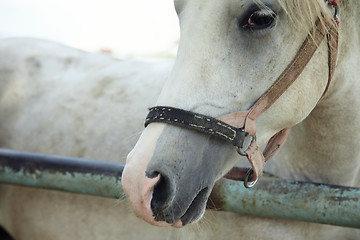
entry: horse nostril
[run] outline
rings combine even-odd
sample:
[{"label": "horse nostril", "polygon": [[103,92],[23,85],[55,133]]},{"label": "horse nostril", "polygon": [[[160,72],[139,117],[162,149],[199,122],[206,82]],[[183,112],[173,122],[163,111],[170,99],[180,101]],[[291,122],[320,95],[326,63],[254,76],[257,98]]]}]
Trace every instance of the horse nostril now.
[{"label": "horse nostril", "polygon": [[168,181],[162,176],[161,175],[159,182],[155,185],[153,193],[153,197],[151,203],[152,210],[153,209],[161,209],[166,208],[166,204],[167,196],[169,196],[170,191]]},{"label": "horse nostril", "polygon": [[165,222],[169,224],[173,224],[180,220],[183,226],[189,223],[197,221],[204,213],[207,199],[211,191],[212,187],[202,187],[196,184],[190,185],[186,185],[190,188],[182,187],[177,187],[188,183],[189,178],[185,178],[180,180],[173,174],[167,174],[167,171],[162,168],[160,172],[157,167],[156,170],[146,171],[146,176],[154,178],[156,177],[157,181],[152,188],[152,194],[150,204],[150,208],[155,221],[161,222]]},{"label": "horse nostril", "polygon": [[156,184],[154,187],[153,194],[151,202],[151,209],[153,213],[155,221],[161,221],[172,222],[173,220],[172,218],[166,215],[164,215],[164,209],[168,208],[171,203],[171,197],[169,196],[173,196],[172,191],[172,185],[170,180],[167,176],[160,173],[156,171],[150,173],[146,172],[146,176],[150,178],[152,178],[156,177],[160,174],[160,179]]},{"label": "horse nostril", "polygon": [[157,177],[160,173],[156,171],[150,172],[146,171],[145,173],[146,177],[151,178],[152,179]]}]

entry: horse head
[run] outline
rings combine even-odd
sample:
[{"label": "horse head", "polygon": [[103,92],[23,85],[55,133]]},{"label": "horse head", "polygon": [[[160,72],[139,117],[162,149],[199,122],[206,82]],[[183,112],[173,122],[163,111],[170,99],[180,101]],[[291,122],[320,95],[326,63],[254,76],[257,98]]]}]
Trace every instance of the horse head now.
[{"label": "horse head", "polygon": [[[221,119],[224,115],[248,110],[274,83],[284,72],[297,54],[317,18],[321,17],[321,24],[329,18],[332,10],[323,0],[315,1],[255,0],[174,0],[181,28],[181,37],[177,56],[173,70],[167,81],[157,102],[157,106],[169,106]],[[123,176],[123,186],[135,214],[153,225],[180,227],[199,220],[204,213],[207,201],[216,180],[222,177],[241,159],[232,145],[215,136],[161,122],[155,122],[148,125],[128,157]],[[275,134],[283,129],[289,128],[306,118],[316,105],[327,87],[328,77],[328,46],[323,40],[309,62],[293,83],[256,121],[256,141],[259,146],[263,145]]]}]

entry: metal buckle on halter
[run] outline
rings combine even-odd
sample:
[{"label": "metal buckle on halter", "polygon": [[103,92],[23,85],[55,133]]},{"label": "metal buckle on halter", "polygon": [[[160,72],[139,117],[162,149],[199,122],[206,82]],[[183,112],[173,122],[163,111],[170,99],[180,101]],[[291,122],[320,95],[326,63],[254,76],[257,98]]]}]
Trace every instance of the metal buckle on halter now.
[{"label": "metal buckle on halter", "polygon": [[[239,147],[237,147],[237,151],[240,155],[245,156],[247,156],[247,152],[254,141],[256,141],[256,137],[252,136],[247,133],[244,134],[246,134],[243,141],[242,145]],[[253,176],[253,172],[254,173],[252,168],[250,168],[247,173],[244,180],[244,186],[247,188],[251,188],[257,183],[258,179],[252,180]],[[244,129],[240,129],[244,132],[245,132]]]},{"label": "metal buckle on halter", "polygon": [[[256,138],[252,136],[247,133],[246,134],[243,141],[242,146],[238,147],[237,148],[237,152],[242,156],[247,156],[247,153],[246,153],[252,143],[255,139]],[[240,130],[244,131],[243,129]]]}]

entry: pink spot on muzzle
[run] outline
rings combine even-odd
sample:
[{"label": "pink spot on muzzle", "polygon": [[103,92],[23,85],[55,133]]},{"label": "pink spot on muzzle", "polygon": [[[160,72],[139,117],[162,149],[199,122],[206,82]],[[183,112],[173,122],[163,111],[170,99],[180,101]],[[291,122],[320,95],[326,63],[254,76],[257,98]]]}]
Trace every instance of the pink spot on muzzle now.
[{"label": "pink spot on muzzle", "polygon": [[135,214],[138,217],[153,225],[160,226],[167,226],[182,227],[181,221],[178,221],[173,224],[169,224],[161,221],[155,221],[153,213],[151,209],[151,202],[155,185],[160,181],[160,175],[156,176],[153,178],[146,177],[145,172],[149,162],[154,152],[156,141],[162,130],[163,124],[153,124],[151,133],[147,132],[143,133],[134,149],[128,156],[126,165],[122,177],[122,183],[124,191]]}]

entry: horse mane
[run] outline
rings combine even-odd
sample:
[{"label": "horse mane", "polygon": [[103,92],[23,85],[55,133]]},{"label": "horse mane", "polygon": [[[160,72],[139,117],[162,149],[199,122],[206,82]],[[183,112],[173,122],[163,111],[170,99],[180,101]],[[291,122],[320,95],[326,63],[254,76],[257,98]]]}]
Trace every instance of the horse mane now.
[{"label": "horse mane", "polygon": [[296,28],[309,32],[312,27],[314,26],[316,18],[319,18],[321,22],[325,25],[325,21],[326,22],[332,21],[332,16],[328,10],[328,5],[326,1],[322,0],[278,0],[283,9],[290,19]]},{"label": "horse mane", "polygon": [[[290,20],[293,24],[295,28],[305,31],[310,35],[310,31],[314,25],[317,18],[319,18],[323,25],[326,26],[325,22],[329,22],[329,21],[334,23],[330,14],[328,10],[328,3],[324,0],[277,0],[282,8],[289,17]],[[259,0],[255,0],[256,3],[261,6],[266,8],[263,2]]]}]

